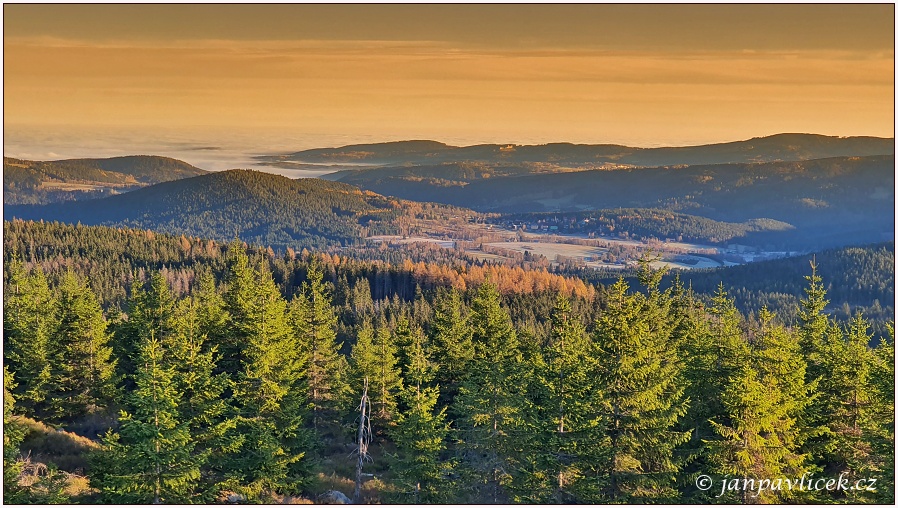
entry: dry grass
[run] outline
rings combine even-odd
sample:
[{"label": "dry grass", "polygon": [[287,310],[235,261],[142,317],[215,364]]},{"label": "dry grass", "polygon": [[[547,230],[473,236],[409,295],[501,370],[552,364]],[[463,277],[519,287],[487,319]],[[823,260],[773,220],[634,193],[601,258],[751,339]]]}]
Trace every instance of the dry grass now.
[{"label": "dry grass", "polygon": [[99,444],[89,439],[74,433],[55,429],[38,421],[22,416],[14,417],[16,422],[27,428],[25,437],[19,448],[23,456],[27,457],[35,463],[46,464],[54,464],[62,471],[72,474],[83,474],[88,468],[87,455],[90,451],[100,448]]},{"label": "dry grass", "polygon": [[[327,475],[323,473],[319,473],[312,480],[311,484],[308,488],[308,492],[314,498],[330,490],[336,490],[351,498],[354,491],[355,485],[354,479],[335,474]],[[361,503],[368,504],[381,504],[389,502],[390,497],[395,494],[395,487],[388,482],[376,477],[375,478],[367,477],[362,485],[361,496]]]},{"label": "dry grass", "polygon": [[274,504],[288,504],[292,505],[305,504],[314,504],[313,501],[301,496],[284,495],[276,494],[272,494],[272,500]]},{"label": "dry grass", "polygon": [[[31,487],[34,495],[40,498],[49,494],[44,486],[39,485],[40,480],[49,476],[51,472],[47,465],[43,463],[34,461],[31,457],[26,457],[23,461],[18,479],[18,484],[22,486]],[[64,478],[65,483],[62,492],[64,496],[70,499],[86,499],[96,493],[96,489],[91,488],[87,477],[59,470],[59,474]]]}]

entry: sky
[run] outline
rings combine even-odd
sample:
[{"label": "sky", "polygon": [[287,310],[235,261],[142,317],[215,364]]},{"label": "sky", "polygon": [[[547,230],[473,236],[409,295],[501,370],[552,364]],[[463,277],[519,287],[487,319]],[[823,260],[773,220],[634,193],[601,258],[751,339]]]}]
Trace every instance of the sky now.
[{"label": "sky", "polygon": [[833,135],[894,136],[894,4],[841,5],[229,5],[3,5],[4,56],[4,155],[37,158],[120,154],[151,150],[185,154],[214,166],[245,153],[270,153],[353,143],[407,139],[433,139],[459,145],[494,142],[528,144],[552,142],[619,143],[634,146],[686,145],[730,141],[783,132],[806,132]]}]

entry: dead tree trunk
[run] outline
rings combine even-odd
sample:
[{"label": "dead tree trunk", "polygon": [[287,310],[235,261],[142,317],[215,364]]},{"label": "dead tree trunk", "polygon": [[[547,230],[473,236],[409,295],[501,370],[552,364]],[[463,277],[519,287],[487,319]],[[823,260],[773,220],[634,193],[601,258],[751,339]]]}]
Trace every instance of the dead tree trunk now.
[{"label": "dead tree trunk", "polygon": [[361,500],[362,471],[364,463],[371,460],[367,451],[371,436],[370,417],[370,403],[368,397],[368,378],[366,377],[364,381],[363,393],[361,399],[359,408],[360,414],[357,447],[355,451],[357,455],[356,479],[353,497],[353,503],[358,504]]}]

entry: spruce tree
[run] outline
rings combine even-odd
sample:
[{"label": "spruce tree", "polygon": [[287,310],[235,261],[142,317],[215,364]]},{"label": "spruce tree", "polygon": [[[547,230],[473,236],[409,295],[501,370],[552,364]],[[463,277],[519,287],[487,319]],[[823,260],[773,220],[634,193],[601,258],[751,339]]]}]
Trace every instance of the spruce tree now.
[{"label": "spruce tree", "polygon": [[224,280],[223,306],[224,328],[225,332],[220,338],[221,360],[219,364],[219,370],[233,376],[240,371],[245,362],[244,352],[252,332],[250,316],[253,311],[256,281],[250,261],[242,242],[235,239],[228,247],[228,266]]},{"label": "spruce tree", "polygon": [[395,415],[397,399],[402,386],[402,381],[397,367],[396,348],[390,333],[383,323],[375,331],[367,321],[360,329],[356,343],[353,347],[350,360],[352,371],[353,386],[360,390],[366,377],[369,383],[369,396],[373,409],[371,413],[372,424],[382,430],[390,423]]},{"label": "spruce tree", "polygon": [[195,452],[208,454],[209,458],[202,468],[197,491],[199,500],[207,503],[213,501],[223,477],[220,470],[213,465],[223,462],[227,449],[235,443],[231,430],[236,423],[232,409],[224,395],[233,391],[233,382],[225,373],[216,374],[217,346],[208,346],[201,316],[209,311],[202,308],[208,303],[196,297],[188,297],[178,302],[174,311],[172,326],[175,332],[164,341],[167,350],[166,363],[173,371],[173,381],[178,391],[182,394],[178,409],[180,419],[186,422],[195,445]]},{"label": "spruce tree", "polygon": [[236,438],[235,449],[225,460],[223,469],[230,488],[252,500],[267,500],[275,492],[296,492],[302,485],[307,473],[304,458],[310,440],[303,428],[306,402],[302,383],[306,359],[288,322],[287,305],[274,282],[266,260],[259,256],[257,269],[251,271],[252,279],[245,293],[243,333],[245,344],[235,381],[233,402],[236,414],[233,434]]},{"label": "spruce tree", "polygon": [[[801,434],[796,422],[800,420],[810,393],[805,380],[805,360],[794,337],[780,325],[773,322],[772,314],[765,308],[758,314],[759,328],[751,345],[751,350],[742,366],[730,376],[721,398],[726,417],[726,425],[712,419],[711,423],[720,438],[709,443],[710,457],[715,472],[726,477],[752,480],[757,484],[766,479],[772,481],[779,478],[800,478],[807,470],[806,457],[800,452]],[[729,491],[715,502],[781,502],[799,499],[800,490],[780,489],[755,490],[743,488],[739,491]]]},{"label": "spruce tree", "polygon": [[886,323],[887,337],[883,337],[874,351],[874,362],[871,372],[872,382],[870,418],[873,425],[869,432],[872,455],[868,469],[870,475],[878,478],[881,485],[871,497],[876,503],[893,504],[895,500],[895,391],[894,327],[892,323]]},{"label": "spruce tree", "polygon": [[339,352],[343,345],[336,342],[336,317],[321,269],[317,262],[313,261],[309,266],[308,280],[303,283],[301,292],[291,302],[291,322],[302,352],[306,359],[305,378],[307,393],[307,401],[312,412],[312,422],[315,429],[326,422],[335,422],[340,412],[348,402],[348,365],[346,360]]},{"label": "spruce tree", "polygon": [[48,396],[52,381],[51,361],[54,356],[51,341],[51,335],[56,325],[53,309],[56,305],[42,269],[37,265],[30,274],[26,272],[21,262],[15,259],[8,265],[8,277],[4,298],[4,355],[7,363],[17,376],[16,387],[13,391],[23,414],[40,419],[47,418],[50,402]]},{"label": "spruce tree", "polygon": [[592,492],[601,492],[601,498],[584,499],[588,502],[655,502],[676,500],[675,476],[679,469],[674,456],[674,449],[689,438],[688,432],[677,432],[675,426],[686,410],[680,364],[673,358],[666,343],[672,330],[661,327],[648,317],[658,315],[654,306],[659,304],[639,294],[627,295],[628,286],[622,278],[610,288],[609,305],[596,324],[593,355],[596,363],[596,389],[603,394],[599,407],[604,439],[601,448],[607,459],[594,464],[595,470],[591,476]]},{"label": "spruce tree", "polygon": [[403,377],[405,383],[410,387],[414,387],[419,392],[423,386],[433,381],[435,374],[435,365],[431,360],[425,336],[420,328],[412,325],[408,339],[404,347],[405,351],[403,356],[406,358],[407,363],[404,370]]},{"label": "spruce tree", "polygon": [[3,504],[20,504],[25,502],[27,498],[25,489],[19,485],[19,478],[22,468],[22,463],[19,459],[19,446],[24,439],[27,430],[13,418],[13,412],[15,408],[15,397],[13,393],[16,387],[13,373],[4,365],[3,374],[4,393],[3,399]]},{"label": "spruce tree", "polygon": [[118,374],[125,381],[128,389],[132,388],[133,376],[136,368],[131,359],[136,357],[135,353],[147,336],[152,335],[157,339],[163,341],[174,332],[172,323],[175,301],[164,277],[158,272],[153,272],[146,284],[146,289],[142,288],[143,283],[136,281],[127,305],[128,320],[116,326],[113,348],[115,354]]},{"label": "spruce tree", "polygon": [[525,405],[521,359],[516,335],[508,312],[501,307],[499,294],[495,285],[486,282],[478,290],[472,304],[470,319],[475,354],[455,401],[461,444],[468,463],[483,478],[482,495],[485,502],[500,502],[507,496],[504,487],[514,480],[514,468],[520,443]]},{"label": "spruce tree", "polygon": [[51,348],[55,354],[51,364],[53,381],[50,397],[53,402],[53,421],[68,421],[94,412],[107,406],[113,398],[114,391],[113,387],[115,364],[112,358],[112,349],[109,345],[110,337],[106,330],[106,324],[97,298],[85,282],[80,279],[69,269],[63,275],[57,288],[58,297],[55,310],[58,325],[51,336]]},{"label": "spruce tree", "polygon": [[576,502],[578,486],[586,466],[584,462],[591,460],[587,450],[598,443],[594,438],[602,432],[595,418],[594,366],[589,355],[590,344],[584,326],[573,312],[569,299],[559,294],[551,316],[552,329],[544,354],[536,359],[535,372],[538,383],[537,393],[531,395],[531,401],[535,407],[529,413],[529,443],[516,499],[527,502]]},{"label": "spruce tree", "polygon": [[428,503],[445,503],[452,500],[453,483],[450,479],[453,461],[441,459],[441,455],[446,448],[446,437],[449,429],[446,420],[445,408],[435,411],[439,393],[438,387],[421,387],[416,384],[407,387],[403,392],[403,400],[408,409],[397,416],[396,426],[389,432],[397,448],[397,457],[390,465],[390,469],[396,476],[401,489],[400,501],[417,504]]},{"label": "spruce tree", "polygon": [[197,481],[200,477],[200,467],[207,454],[196,454],[188,423],[181,420],[178,411],[182,395],[177,389],[172,369],[166,365],[165,352],[161,342],[150,335],[139,348],[133,360],[136,369],[133,375],[135,388],[127,397],[128,411],[121,411],[118,432],[109,431],[104,438],[104,447],[93,459],[94,473],[91,478],[91,486],[99,490],[104,500],[121,503],[186,503],[192,500]]},{"label": "spruce tree", "polygon": [[690,402],[689,407],[681,425],[680,430],[692,430],[690,438],[681,448],[686,464],[681,482],[685,500],[698,503],[712,502],[714,493],[694,488],[697,476],[710,473],[713,466],[709,459],[708,442],[720,437],[711,423],[729,424],[729,416],[723,405],[723,394],[730,379],[747,360],[748,347],[741,330],[742,317],[736,308],[734,302],[721,283],[711,298],[710,306],[705,309],[693,299],[690,292],[685,292],[683,297],[692,302],[678,304],[683,311],[684,317],[679,326],[684,360],[684,377],[687,384],[685,394]]},{"label": "spruce tree", "polygon": [[[820,364],[825,373],[820,380],[821,397],[829,433],[823,458],[825,473],[833,476],[846,475],[852,485],[857,479],[874,476],[882,471],[877,466],[873,443],[881,427],[876,409],[877,393],[874,383],[874,370],[877,364],[876,356],[869,346],[868,324],[860,314],[855,314],[843,335],[829,334],[820,356]],[[866,502],[876,498],[866,491],[835,492],[837,499],[846,494],[849,502]]]},{"label": "spruce tree", "polygon": [[466,309],[463,303],[459,291],[452,289],[439,291],[435,301],[433,321],[430,330],[430,336],[433,347],[433,360],[437,368],[435,381],[441,386],[441,402],[447,404],[456,397],[461,380],[468,374],[469,365],[475,355],[471,335],[471,329],[467,323]]}]

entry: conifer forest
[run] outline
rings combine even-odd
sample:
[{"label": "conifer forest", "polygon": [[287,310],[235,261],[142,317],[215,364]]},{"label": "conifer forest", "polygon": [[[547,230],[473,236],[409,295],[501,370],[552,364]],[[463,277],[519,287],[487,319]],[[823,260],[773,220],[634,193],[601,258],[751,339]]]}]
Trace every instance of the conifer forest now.
[{"label": "conifer forest", "polygon": [[[5,224],[4,283],[4,501],[8,503],[181,503],[322,501],[323,493],[338,491],[357,503],[892,503],[894,499],[894,327],[877,337],[862,312],[840,321],[827,314],[826,274],[809,262],[793,322],[787,324],[766,307],[746,315],[737,310],[731,288],[721,284],[707,295],[697,294],[675,277],[661,288],[665,273],[642,263],[633,288],[623,277],[608,284],[588,285],[560,276],[504,282],[514,270],[457,267],[453,277],[439,278],[432,270],[304,252],[279,254],[235,240],[226,243],[133,230],[18,221]],[[807,479],[875,480],[873,488],[728,489],[728,479],[797,481]],[[38,462],[44,467],[27,486],[19,479]]]}]

